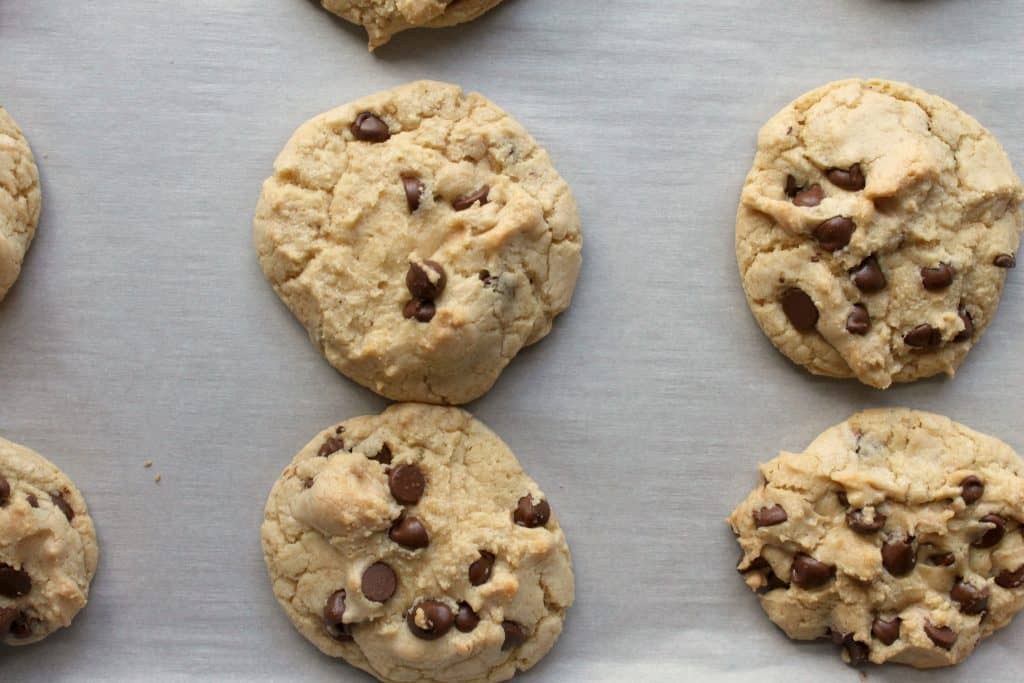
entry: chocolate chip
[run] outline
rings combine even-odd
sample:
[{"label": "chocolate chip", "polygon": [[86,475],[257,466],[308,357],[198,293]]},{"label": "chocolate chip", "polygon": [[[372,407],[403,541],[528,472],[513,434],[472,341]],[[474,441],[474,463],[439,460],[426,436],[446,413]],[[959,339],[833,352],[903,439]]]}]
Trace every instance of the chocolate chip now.
[{"label": "chocolate chip", "polygon": [[419,502],[425,490],[426,481],[422,472],[418,466],[413,464],[395,466],[388,474],[388,481],[390,490],[393,496],[398,502],[408,505],[413,505]]},{"label": "chocolate chip", "polygon": [[506,651],[517,648],[525,642],[527,638],[526,632],[523,626],[516,622],[508,620],[502,621],[502,627],[504,631],[504,639],[501,650]]},{"label": "chocolate chip", "polygon": [[20,613],[11,624],[9,630],[10,635],[18,639],[24,639],[29,637],[32,635],[30,622],[28,616],[24,613]]},{"label": "chocolate chip", "polygon": [[408,207],[410,212],[414,212],[419,208],[422,194],[425,189],[425,185],[419,177],[413,176],[402,176],[402,181]]},{"label": "chocolate chip", "polygon": [[328,457],[332,454],[345,448],[343,438],[333,436],[328,438],[320,448],[318,452],[318,457]]},{"label": "chocolate chip", "polygon": [[546,500],[541,499],[538,503],[534,503],[531,495],[525,495],[519,499],[517,506],[514,512],[514,520],[517,525],[529,528],[540,527],[546,525],[550,517],[550,507]]},{"label": "chocolate chip", "polygon": [[848,245],[856,228],[854,221],[848,217],[836,216],[825,221],[815,228],[813,235],[823,249],[832,252],[839,250]]},{"label": "chocolate chip", "polygon": [[[7,479],[2,475],[0,475],[0,508],[6,505],[10,499],[11,487]],[[0,628],[0,632],[4,631]]]},{"label": "chocolate chip", "polygon": [[987,514],[978,521],[986,524],[993,525],[983,535],[970,544],[974,547],[984,549],[993,547],[1001,542],[1006,532],[1006,520],[997,514]]},{"label": "chocolate chip", "polygon": [[872,635],[879,640],[885,645],[891,645],[898,639],[900,631],[901,621],[898,617],[888,621],[884,620],[880,617],[876,617],[872,624]]},{"label": "chocolate chip", "polygon": [[414,298],[426,301],[433,301],[440,297],[445,288],[447,280],[444,268],[436,262],[431,260],[426,260],[421,263],[411,263],[407,272],[406,279],[407,288]]},{"label": "chocolate chip", "polygon": [[966,308],[961,306],[958,311],[959,316],[965,328],[955,336],[952,341],[958,343],[968,341],[973,337],[974,331],[973,318]]},{"label": "chocolate chip", "polygon": [[455,626],[460,632],[467,633],[472,631],[476,628],[480,621],[479,617],[469,604],[465,602],[460,602],[458,606],[458,612],[455,618]]},{"label": "chocolate chip", "polygon": [[860,666],[866,664],[869,660],[869,656],[870,650],[869,646],[853,639],[852,634],[843,642],[843,647],[848,656],[850,665],[855,666]]},{"label": "chocolate chip", "polygon": [[959,608],[962,613],[969,615],[977,615],[987,610],[988,606],[990,591],[987,587],[978,588],[959,579],[951,590],[950,595],[951,599],[959,604]]},{"label": "chocolate chip", "polygon": [[13,607],[5,608],[0,606],[0,638],[10,632],[11,626],[18,617],[19,615],[19,611]]},{"label": "chocolate chip", "polygon": [[414,550],[428,547],[429,543],[429,535],[426,528],[418,518],[414,517],[403,517],[396,522],[389,530],[389,538],[396,543],[407,549]]},{"label": "chocolate chip", "polygon": [[369,112],[362,112],[357,116],[350,129],[353,135],[357,140],[378,143],[387,141],[391,135],[388,125],[379,117]]},{"label": "chocolate chip", "polygon": [[978,476],[970,475],[961,481],[960,485],[961,489],[961,495],[965,503],[969,505],[974,503],[982,498],[985,489],[983,481]]},{"label": "chocolate chip", "polygon": [[378,462],[383,465],[390,465],[392,461],[392,452],[389,446],[385,442],[381,447],[377,454],[374,456],[370,457],[370,459]]},{"label": "chocolate chip", "polygon": [[849,507],[849,502],[847,493],[843,490],[836,491],[837,498],[840,504],[845,507]]},{"label": "chocolate chip", "polygon": [[51,494],[51,500],[54,504],[54,505],[60,509],[69,521],[73,520],[75,515],[74,511],[68,502],[67,502],[62,493],[58,493],[56,494]]},{"label": "chocolate chip", "polygon": [[452,201],[452,206],[455,211],[462,211],[471,208],[477,201],[482,206],[488,203],[488,197],[490,189],[489,185],[484,185],[476,191],[458,198]]},{"label": "chocolate chip", "polygon": [[1011,254],[1001,254],[996,256],[993,263],[996,267],[1007,269],[1015,268],[1016,264],[1015,256]]},{"label": "chocolate chip", "polygon": [[846,517],[847,525],[855,532],[859,534],[866,535],[875,534],[883,528],[887,519],[886,515],[882,514],[876,510],[871,521],[868,520],[862,509],[848,511]]},{"label": "chocolate chip", "polygon": [[29,504],[31,508],[37,508],[39,507],[37,498],[34,494],[30,493],[26,495],[26,499]]},{"label": "chocolate chip", "polygon": [[350,629],[350,625],[344,623],[343,619],[346,607],[346,590],[338,590],[330,596],[325,604],[323,615],[324,622],[332,636],[337,640],[342,641],[352,640]]},{"label": "chocolate chip", "polygon": [[935,626],[927,620],[924,625],[924,629],[927,635],[936,646],[945,650],[950,650],[954,645],[957,639],[957,635],[951,628]]},{"label": "chocolate chip", "polygon": [[926,267],[921,269],[922,284],[926,290],[933,291],[938,291],[949,287],[953,282],[955,275],[955,271],[949,264],[941,264],[936,267]]},{"label": "chocolate chip", "polygon": [[490,579],[492,570],[495,560],[495,555],[486,551],[480,551],[480,557],[469,566],[469,577],[470,583],[474,586],[478,586],[484,584]]},{"label": "chocolate chip", "polygon": [[842,189],[853,192],[863,190],[866,184],[866,180],[859,163],[851,166],[848,170],[844,170],[837,168],[830,169],[825,173],[830,182]]},{"label": "chocolate chip", "polygon": [[928,560],[933,566],[944,567],[954,566],[956,559],[954,554],[950,552],[945,553],[936,553],[929,556]]},{"label": "chocolate chip", "polygon": [[405,318],[414,318],[418,321],[424,323],[428,323],[432,320],[436,313],[436,307],[433,301],[412,299],[405,306],[403,310],[403,314]]},{"label": "chocolate chip", "polygon": [[377,562],[366,569],[363,574],[361,582],[361,591],[368,600],[380,603],[385,602],[393,596],[397,587],[397,577],[393,569],[388,565],[382,562]]},{"label": "chocolate chip", "polygon": [[835,567],[831,566],[819,561],[804,553],[799,553],[794,558],[791,570],[791,579],[792,583],[802,588],[809,589],[820,587],[829,581],[835,573]]},{"label": "chocolate chip", "polygon": [[882,563],[886,570],[894,576],[902,576],[911,572],[916,565],[916,552],[911,539],[896,539],[885,542],[881,549]]},{"label": "chocolate chip", "polygon": [[765,507],[755,511],[752,513],[754,522],[756,527],[769,527],[784,523],[788,520],[788,515],[782,507],[778,505],[770,507]]},{"label": "chocolate chip", "polygon": [[814,184],[808,188],[801,190],[794,195],[792,200],[794,205],[802,207],[814,207],[819,205],[825,196],[825,192],[819,184]]},{"label": "chocolate chip", "polygon": [[869,332],[871,325],[871,321],[867,307],[863,304],[859,303],[854,305],[846,321],[846,330],[852,334],[861,336],[865,335]]},{"label": "chocolate chip", "polygon": [[313,487],[314,483],[314,479],[312,478],[307,478],[303,480],[303,486],[305,489],[309,489]]},{"label": "chocolate chip", "polygon": [[444,603],[434,600],[425,600],[412,607],[407,616],[407,626],[416,637],[426,640],[435,640],[444,636],[451,628],[454,622],[454,616],[450,608]]},{"label": "chocolate chip", "polygon": [[814,330],[819,318],[819,312],[811,297],[801,290],[796,288],[792,288],[784,292],[781,300],[783,311],[795,329],[801,332],[809,332]]},{"label": "chocolate chip", "polygon": [[1001,587],[1007,589],[1011,589],[1021,587],[1024,583],[1024,564],[1015,571],[1002,571],[995,579],[995,583]]},{"label": "chocolate chip", "polygon": [[887,284],[887,280],[881,268],[876,256],[872,255],[863,260],[858,266],[850,271],[854,283],[857,288],[864,292],[876,292],[885,288]]},{"label": "chocolate chip", "polygon": [[12,566],[0,561],[0,595],[10,598],[18,598],[28,594],[31,591],[32,585],[31,579],[28,573],[21,569],[16,569]]},{"label": "chocolate chip", "polygon": [[921,324],[909,331],[904,337],[904,342],[909,346],[919,348],[931,348],[938,347],[942,342],[941,331],[928,324]]},{"label": "chocolate chip", "polygon": [[789,585],[781,579],[770,569],[763,575],[764,583],[755,591],[760,595],[779,589],[788,589]]},{"label": "chocolate chip", "polygon": [[793,175],[787,175],[785,187],[785,192],[786,196],[792,198],[803,189],[798,183],[796,179]]}]

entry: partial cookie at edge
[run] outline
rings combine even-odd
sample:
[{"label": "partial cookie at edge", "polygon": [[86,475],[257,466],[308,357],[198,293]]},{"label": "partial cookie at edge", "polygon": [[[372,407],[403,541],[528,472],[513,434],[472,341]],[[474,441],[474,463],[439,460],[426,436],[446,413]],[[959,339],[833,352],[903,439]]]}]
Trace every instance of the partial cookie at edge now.
[{"label": "partial cookie at edge", "polygon": [[34,236],[39,217],[41,202],[39,175],[31,150],[20,129],[4,108],[0,106],[0,301],[2,301],[20,274],[23,260]]}]

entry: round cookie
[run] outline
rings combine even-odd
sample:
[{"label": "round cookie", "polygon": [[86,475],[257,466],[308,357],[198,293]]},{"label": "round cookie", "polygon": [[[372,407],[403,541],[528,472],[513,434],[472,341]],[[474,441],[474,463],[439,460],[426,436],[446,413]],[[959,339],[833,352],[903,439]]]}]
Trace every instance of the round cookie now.
[{"label": "round cookie", "polygon": [[4,108],[0,106],[0,301],[2,301],[20,273],[23,260],[34,236],[40,213],[41,200],[38,170],[29,146],[20,129]]},{"label": "round cookie", "polygon": [[953,665],[965,659],[982,639],[1008,624],[1024,604],[1024,463],[1006,444],[937,415],[903,409],[863,411],[822,434],[802,453],[784,453],[761,467],[762,483],[728,518],[744,553],[737,567],[751,589],[755,590],[767,615],[792,638],[802,640],[829,638],[842,647],[844,659],[853,663],[893,661],[923,668]]},{"label": "round cookie", "polygon": [[325,654],[343,659],[384,681],[501,682],[534,665],[553,647],[574,597],[574,581],[566,539],[542,492],[524,472],[506,445],[482,424],[460,409],[399,403],[378,416],[357,417],[322,432],[301,450],[276,483],[268,500],[262,532],[263,548],[275,595],[296,628]]},{"label": "round cookie", "polygon": [[96,570],[98,555],[96,534],[83,497],[64,473],[40,455],[26,448],[0,438],[0,641],[8,645],[24,645],[39,641],[59,628],[69,626],[77,613],[86,605],[90,584]]},{"label": "round cookie", "polygon": [[518,351],[548,335],[555,316],[569,306],[581,264],[581,239],[578,212],[568,185],[553,168],[547,154],[520,125],[480,94],[465,94],[457,86],[421,80],[324,113],[299,128],[276,161],[274,175],[265,182],[255,218],[255,242],[261,266],[272,285],[334,367],[353,380],[393,400],[461,404],[485,394]]},{"label": "round cookie", "polygon": [[475,19],[499,4],[503,0],[321,0],[323,7],[331,12],[365,28],[369,37],[369,48],[372,50],[385,44],[397,33],[414,27],[428,27],[435,28],[452,26]]},{"label": "round cookie", "polygon": [[802,96],[770,120],[760,132],[757,155],[743,191],[735,229],[737,258],[748,303],[762,329],[784,354],[813,373],[836,377],[853,377],[878,389],[942,373],[952,376],[995,315],[1008,267],[1013,268],[1023,226],[1021,206],[1024,190],[1001,146],[985,128],[947,101],[905,84],[876,80],[849,80],[829,84]]}]

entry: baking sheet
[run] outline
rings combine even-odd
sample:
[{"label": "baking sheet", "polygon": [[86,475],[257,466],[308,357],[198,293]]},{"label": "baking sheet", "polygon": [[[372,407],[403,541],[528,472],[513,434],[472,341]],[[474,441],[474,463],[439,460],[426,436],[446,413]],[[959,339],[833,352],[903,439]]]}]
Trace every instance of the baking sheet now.
[{"label": "baking sheet", "polygon": [[[385,402],[341,377],[319,355],[260,274],[250,241],[251,215],[273,158],[300,122],[339,103],[416,78],[437,78],[484,92],[513,114],[545,145],[578,197],[585,230],[585,261],[576,300],[547,340],[520,355],[491,392],[469,408],[507,441],[557,509],[574,553],[579,594],[558,647],[523,681],[858,681],[830,646],[792,644],[769,622],[732,568],[739,553],[723,518],[756,482],[756,465],[782,449],[800,449],[825,428],[863,407],[903,405],[936,411],[1001,437],[1023,452],[1020,333],[1024,318],[1024,274],[1011,275],[1000,314],[955,381],[933,380],[881,393],[847,382],[811,378],[774,351],[746,309],[733,257],[733,215],[760,124],[792,98],[826,81],[857,75],[904,79],[953,100],[993,130],[1024,171],[1023,2],[997,0],[511,0],[474,24],[451,30],[407,33],[371,57],[361,31],[328,17],[310,0],[0,0],[0,100],[24,127],[42,168],[44,216],[19,283],[0,307],[0,433],[52,457],[84,490],[101,536],[101,563],[88,607],[71,628],[32,648],[0,651],[2,681],[371,680],[320,653],[294,632],[271,595],[257,536],[265,497],[282,468],[316,431],[336,420],[381,410]],[[1023,623],[994,637],[957,671],[915,675],[901,667],[867,670],[876,681],[1021,680]]]}]

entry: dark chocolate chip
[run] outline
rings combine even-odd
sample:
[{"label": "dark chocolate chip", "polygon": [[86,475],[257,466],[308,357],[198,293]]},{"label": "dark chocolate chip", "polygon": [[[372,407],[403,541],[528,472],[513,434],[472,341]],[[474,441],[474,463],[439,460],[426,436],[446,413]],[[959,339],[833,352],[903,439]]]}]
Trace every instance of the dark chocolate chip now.
[{"label": "dark chocolate chip", "polygon": [[825,221],[815,228],[813,235],[823,249],[832,252],[842,249],[848,245],[856,228],[854,221],[850,218],[842,216],[835,216]]},{"label": "dark chocolate chip", "polygon": [[1006,520],[1001,516],[994,514],[987,514],[978,521],[993,526],[980,537],[970,544],[974,547],[984,549],[993,547],[1001,542],[1006,533]]},{"label": "dark chocolate chip", "polygon": [[471,208],[477,201],[482,206],[488,203],[488,197],[490,189],[489,185],[484,185],[476,191],[458,198],[452,201],[452,206],[455,211],[462,211]]},{"label": "dark chocolate chip", "polygon": [[859,303],[854,305],[846,321],[846,329],[849,333],[861,336],[865,335],[869,332],[871,325],[871,319],[867,307],[863,304]]},{"label": "dark chocolate chip", "polygon": [[522,625],[514,621],[506,620],[502,622],[502,627],[504,631],[504,639],[501,650],[506,651],[514,649],[523,644],[527,640],[527,635],[526,631]]},{"label": "dark chocolate chip", "polygon": [[32,582],[28,573],[21,569],[16,569],[12,566],[0,561],[0,595],[9,598],[18,598],[22,597],[30,592],[32,587]]},{"label": "dark chocolate chip", "polygon": [[814,330],[819,318],[819,312],[811,297],[798,288],[792,288],[784,292],[781,300],[783,311],[795,329],[801,332],[809,332]]},{"label": "dark chocolate chip", "polygon": [[17,639],[24,639],[29,637],[32,635],[30,622],[28,616],[24,613],[20,613],[11,624],[9,630],[10,635]]},{"label": "dark chocolate chip", "polygon": [[958,314],[965,328],[955,336],[952,341],[955,342],[963,342],[968,341],[973,337],[974,331],[973,318],[966,308],[962,306],[958,309]]},{"label": "dark chocolate chip", "polygon": [[380,603],[385,602],[393,596],[397,588],[397,577],[393,569],[388,565],[382,562],[378,562],[365,569],[361,581],[361,589],[364,596],[369,600]]},{"label": "dark chocolate chip", "polygon": [[470,582],[473,586],[478,586],[484,584],[490,579],[492,570],[495,560],[495,555],[486,551],[480,551],[480,557],[470,565],[468,574]]},{"label": "dark chocolate chip", "polygon": [[988,606],[990,591],[987,587],[978,588],[959,579],[951,590],[950,595],[951,599],[957,603],[961,612],[968,615],[977,615],[987,610]]},{"label": "dark chocolate chip", "polygon": [[329,632],[336,640],[343,641],[352,640],[350,629],[350,625],[344,623],[343,619],[346,607],[346,594],[345,590],[339,590],[332,594],[328,599],[325,604],[323,615],[324,622]]},{"label": "dark chocolate chip", "polygon": [[451,628],[454,622],[454,616],[451,609],[444,603],[434,600],[425,600],[412,607],[407,616],[407,626],[415,636],[424,640],[435,640],[444,636]]},{"label": "dark chocolate chip", "polygon": [[871,521],[868,520],[862,509],[848,511],[846,517],[847,525],[856,533],[864,535],[869,535],[877,533],[884,527],[887,517],[876,510]]},{"label": "dark chocolate chip", "polygon": [[799,553],[794,558],[791,570],[791,582],[801,588],[810,589],[820,587],[829,581],[835,575],[835,567],[819,561],[804,553]]},{"label": "dark chocolate chip", "polygon": [[436,262],[431,260],[426,260],[421,263],[411,263],[406,276],[406,284],[409,291],[415,299],[434,301],[439,298],[445,288],[447,280],[444,268]]},{"label": "dark chocolate chip", "polygon": [[74,511],[61,492],[55,494],[51,494],[51,499],[55,506],[58,507],[69,521],[73,520],[75,515]]},{"label": "dark chocolate chip", "polygon": [[996,267],[1007,269],[1015,268],[1016,264],[1015,256],[1011,254],[1001,254],[996,256],[993,263]]},{"label": "dark chocolate chip", "polygon": [[934,348],[939,346],[942,342],[941,331],[928,324],[921,324],[906,333],[904,337],[904,342],[909,346],[917,348]]},{"label": "dark chocolate chip", "polygon": [[851,166],[848,170],[844,170],[837,168],[830,169],[825,173],[830,182],[842,189],[853,192],[863,190],[866,185],[866,180],[859,163]]},{"label": "dark chocolate chip", "polygon": [[403,176],[401,178],[408,206],[410,212],[414,212],[419,208],[422,195],[425,189],[425,185],[419,177],[413,176]]},{"label": "dark chocolate chip", "polygon": [[939,567],[946,567],[953,566],[956,561],[955,555],[951,552],[946,552],[944,553],[935,553],[929,556],[928,560],[931,565]]},{"label": "dark chocolate chip", "polygon": [[1015,571],[1002,571],[995,579],[995,583],[999,586],[1006,589],[1011,589],[1021,587],[1024,583],[1024,564]]},{"label": "dark chocolate chip", "polygon": [[436,313],[436,307],[433,301],[412,299],[405,306],[403,310],[403,314],[405,318],[414,318],[418,321],[424,323],[428,323],[432,320]]},{"label": "dark chocolate chip", "polygon": [[849,502],[847,493],[843,490],[836,491],[837,498],[840,504],[845,507],[849,507]]},{"label": "dark chocolate chip", "polygon": [[957,639],[957,635],[951,628],[942,626],[936,626],[927,620],[924,625],[924,629],[927,635],[936,646],[945,650],[951,650]]},{"label": "dark chocolate chip", "polygon": [[357,140],[377,143],[387,141],[391,135],[388,125],[379,117],[369,112],[362,112],[357,116],[350,129],[353,135]]},{"label": "dark chocolate chip", "polygon": [[948,288],[953,282],[955,275],[955,270],[949,264],[941,264],[936,267],[926,267],[921,269],[922,284],[926,290],[933,291],[938,291]]},{"label": "dark chocolate chip", "polygon": [[476,628],[480,621],[479,617],[469,604],[465,602],[460,602],[458,606],[458,612],[455,618],[455,626],[460,632],[467,633],[472,631]]},{"label": "dark chocolate chip", "polygon": [[392,453],[390,447],[385,442],[381,447],[377,454],[369,458],[378,462],[383,465],[390,465],[392,461]]},{"label": "dark chocolate chip", "polygon": [[864,292],[876,292],[885,288],[887,284],[887,280],[881,268],[876,256],[872,255],[863,260],[858,266],[850,271],[854,283],[857,288]]},{"label": "dark chocolate chip", "polygon": [[19,615],[19,611],[12,607],[0,607],[0,638],[9,633],[11,626],[18,617]]},{"label": "dark chocolate chip", "polygon": [[855,666],[861,666],[867,663],[869,659],[870,648],[867,644],[854,640],[852,634],[843,642],[843,647],[848,656],[850,665]]},{"label": "dark chocolate chip", "polygon": [[793,175],[787,175],[785,189],[784,189],[786,196],[791,198],[795,196],[798,192],[802,190],[802,186],[799,185],[796,179]]},{"label": "dark chocolate chip", "polygon": [[900,631],[901,621],[898,617],[888,621],[876,616],[873,622],[872,627],[872,635],[885,645],[891,645],[898,639]]},{"label": "dark chocolate chip", "polygon": [[404,464],[393,468],[388,475],[389,488],[393,496],[398,502],[408,505],[413,505],[418,503],[424,493],[426,484],[425,478],[419,467],[413,464]]},{"label": "dark chocolate chip", "polygon": [[[6,505],[10,499],[11,487],[7,479],[2,475],[0,475],[0,508]],[[1,633],[4,629],[0,629]]]},{"label": "dark chocolate chip", "polygon": [[784,509],[779,505],[773,505],[775,506],[762,508],[753,512],[753,518],[756,527],[769,527],[787,522],[788,516]]},{"label": "dark chocolate chip", "polygon": [[31,508],[37,508],[39,507],[37,498],[34,494],[30,493],[26,495],[26,499],[29,504]]},{"label": "dark chocolate chip", "polygon": [[882,563],[886,570],[894,576],[902,576],[911,572],[916,565],[916,550],[913,545],[913,539],[902,539],[898,538],[884,543],[881,549]]},{"label": "dark chocolate chip", "polygon": [[535,503],[530,495],[525,495],[519,499],[517,506],[514,512],[514,521],[517,525],[529,528],[542,527],[548,523],[550,516],[550,507],[546,500],[541,499],[539,502]]},{"label": "dark chocolate chip", "polygon": [[825,197],[825,193],[822,187],[817,183],[805,189],[801,190],[794,195],[792,200],[794,205],[802,207],[817,207]]},{"label": "dark chocolate chip", "polygon": [[770,569],[764,574],[764,584],[758,588],[756,592],[761,595],[765,594],[772,591],[780,589],[788,589],[789,585],[781,579]]},{"label": "dark chocolate chip", "polygon": [[969,505],[974,503],[981,499],[984,493],[985,486],[982,480],[978,476],[970,475],[961,481],[961,495],[965,503]]},{"label": "dark chocolate chip", "polygon": [[396,543],[405,548],[412,550],[420,549],[428,547],[429,543],[429,535],[426,528],[418,518],[414,517],[403,517],[394,524],[389,531],[389,538]]},{"label": "dark chocolate chip", "polygon": [[332,436],[327,439],[318,451],[318,457],[328,457],[332,454],[345,448],[342,437]]}]

